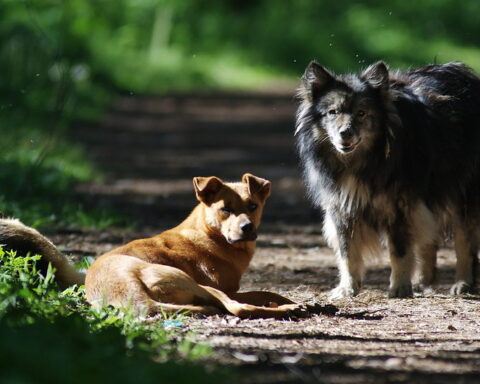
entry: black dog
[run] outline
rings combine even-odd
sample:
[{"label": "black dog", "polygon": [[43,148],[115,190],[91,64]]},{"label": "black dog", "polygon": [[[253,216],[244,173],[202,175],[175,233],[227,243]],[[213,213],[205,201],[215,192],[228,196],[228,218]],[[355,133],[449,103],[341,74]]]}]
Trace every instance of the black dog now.
[{"label": "black dog", "polygon": [[363,254],[379,250],[379,235],[386,235],[392,267],[389,297],[407,297],[412,295],[411,279],[416,255],[420,263],[416,282],[419,286],[433,284],[440,218],[448,216],[452,223],[457,257],[456,282],[451,291],[453,295],[470,291],[474,282],[473,266],[479,244],[478,227],[480,215],[480,80],[465,64],[453,63],[426,66],[406,72],[390,71],[383,62],[373,64],[361,73],[336,76],[315,62],[307,67],[299,93],[301,104],[298,111],[296,129],[297,145],[309,194],[313,201],[325,211],[324,231],[329,244],[336,250],[340,272],[340,284],[332,293],[333,298],[352,296],[359,292],[363,275]]}]

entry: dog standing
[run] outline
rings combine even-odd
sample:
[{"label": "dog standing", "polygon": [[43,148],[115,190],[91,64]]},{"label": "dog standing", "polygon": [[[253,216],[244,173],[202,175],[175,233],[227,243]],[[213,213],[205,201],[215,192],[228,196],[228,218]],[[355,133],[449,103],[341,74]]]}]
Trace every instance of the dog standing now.
[{"label": "dog standing", "polygon": [[452,221],[457,259],[456,281],[451,290],[452,295],[471,291],[474,281],[473,267],[479,243],[480,193],[480,79],[461,62],[427,66],[406,72],[390,71],[383,62],[375,63],[359,74],[335,75],[317,63],[312,61],[305,71],[299,93],[301,104],[298,110],[296,128],[297,146],[309,194],[315,204],[324,210],[324,232],[329,243],[336,251],[341,281],[332,293],[332,299],[356,295],[360,289],[364,271],[363,254],[380,250],[379,236],[386,235],[391,262],[391,271],[389,297],[412,297],[412,276],[416,255],[420,263],[416,281],[419,286],[433,284],[439,229],[439,218],[447,214]]},{"label": "dog standing", "polygon": [[33,229],[25,226],[16,220],[0,219],[0,244],[6,244],[9,248],[41,254],[44,261],[51,262],[57,271],[56,276],[62,285],[82,284],[85,278],[87,300],[95,307],[107,305],[122,308],[132,308],[139,314],[149,314],[186,310],[197,313],[212,314],[229,312],[240,317],[269,317],[280,318],[301,310],[301,306],[277,294],[263,291],[237,293],[240,280],[251,260],[255,250],[255,242],[265,202],[270,194],[270,181],[246,173],[240,183],[225,183],[217,177],[197,177],[192,181],[199,204],[181,224],[154,237],[136,240],[100,256],[87,271],[86,278],[72,267],[50,241]]}]

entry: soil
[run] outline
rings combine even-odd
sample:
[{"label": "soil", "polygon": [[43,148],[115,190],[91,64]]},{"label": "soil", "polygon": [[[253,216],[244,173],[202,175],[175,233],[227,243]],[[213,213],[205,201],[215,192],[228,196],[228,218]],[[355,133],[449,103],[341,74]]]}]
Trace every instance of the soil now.
[{"label": "soil", "polygon": [[195,205],[191,177],[215,175],[228,180],[237,180],[246,172],[271,179],[274,191],[267,205],[260,233],[257,252],[249,269],[242,279],[242,290],[272,290],[300,302],[317,305],[311,317],[282,320],[241,320],[232,316],[186,318],[182,332],[193,332],[194,340],[211,345],[216,353],[207,362],[239,366],[239,383],[283,383],[310,382],[333,383],[453,383],[480,383],[480,295],[450,296],[448,290],[454,279],[455,257],[448,240],[438,255],[438,283],[434,289],[409,299],[387,299],[389,265],[386,255],[370,261],[363,291],[355,298],[329,301],[328,292],[338,282],[334,256],[321,237],[321,214],[310,206],[304,192],[294,148],[294,119],[296,104],[293,94],[269,93],[228,93],[167,95],[163,97],[145,96],[125,96],[118,99],[99,125],[79,124],[73,131],[74,139],[84,144],[92,160],[106,175],[104,181],[80,186],[78,190],[87,200],[112,204],[135,223],[135,229],[119,229],[79,231],[58,230],[51,237],[67,253],[78,255],[97,255],[131,239],[153,235],[180,222]]}]

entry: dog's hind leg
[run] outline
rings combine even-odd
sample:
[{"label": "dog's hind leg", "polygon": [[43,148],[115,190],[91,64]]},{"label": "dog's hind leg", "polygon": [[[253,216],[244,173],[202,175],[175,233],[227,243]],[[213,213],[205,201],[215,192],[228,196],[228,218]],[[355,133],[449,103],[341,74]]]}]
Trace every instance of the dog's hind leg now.
[{"label": "dog's hind leg", "polygon": [[[240,302],[228,296],[227,294],[212,287],[206,286],[199,286],[209,292],[213,296],[231,313],[241,318],[284,318],[292,316],[302,316],[306,314],[304,305],[291,302],[291,304],[283,304],[277,307],[267,307]],[[273,294],[278,300],[281,296]],[[289,301],[288,299],[282,298],[285,300]]]},{"label": "dog's hind leg", "polygon": [[413,205],[406,205],[404,201],[400,200],[395,219],[390,226],[388,233],[388,242],[392,269],[390,283],[389,298],[395,298],[412,297],[413,293],[412,282],[411,281],[415,263],[415,252],[420,258],[420,270],[418,276],[420,282],[428,285],[432,284],[435,276],[435,269],[436,255],[438,240],[438,221],[432,212],[421,201]]},{"label": "dog's hind leg", "polygon": [[134,257],[123,255],[109,255],[98,260],[90,269],[87,274],[86,285],[87,300],[96,308],[111,305],[117,308],[131,309],[139,315],[151,315],[163,312],[170,313],[180,311],[187,311],[206,314],[226,313],[221,302],[200,286],[188,275],[179,269],[163,265],[149,263]]},{"label": "dog's hind leg", "polygon": [[164,312],[169,313],[180,311],[188,311],[194,313],[212,314],[231,313],[240,317],[268,317],[277,318],[286,317],[292,314],[304,314],[303,306],[296,304],[287,304],[276,307],[264,307],[241,303],[229,297],[226,293],[214,288],[197,284],[190,276],[181,270],[170,266],[149,263],[131,256],[119,255],[111,255],[96,264],[97,268],[92,267],[89,272],[86,285],[87,299],[93,306],[98,307],[109,305],[119,308],[133,309],[138,315],[151,315]]},{"label": "dog's hind leg", "polygon": [[453,224],[456,258],[456,275],[455,282],[450,291],[451,295],[457,295],[471,292],[474,284],[474,268],[477,255],[478,244],[476,243],[474,234],[475,230],[471,228],[467,220],[462,220],[459,218],[455,218]]},{"label": "dog's hind leg", "polygon": [[[242,318],[283,318],[292,315],[304,315],[304,307],[276,294],[265,293],[264,298],[275,300],[275,304],[281,304],[276,307],[267,307],[240,302],[230,297],[225,293],[212,287],[199,285],[185,273],[177,268],[161,265],[150,265],[141,270],[141,280],[150,299],[141,300],[146,303],[149,313],[166,311],[170,312],[182,310],[197,313],[210,314],[231,313]],[[254,295],[260,302],[258,292],[253,292]],[[238,297],[243,296],[239,293]]]},{"label": "dog's hind leg", "polygon": [[414,277],[414,290],[417,292],[423,292],[434,284],[436,279],[436,264],[438,247],[437,243],[434,243],[419,247],[416,252],[417,260],[417,265]]},{"label": "dog's hind leg", "polygon": [[390,279],[389,298],[398,298],[413,297],[413,292],[411,279],[415,261],[414,256],[414,246],[413,235],[409,229],[411,229],[403,212],[399,210],[396,215],[395,221],[391,225],[387,234],[389,251],[391,263],[391,272]]},{"label": "dog's hind leg", "polygon": [[439,229],[439,217],[429,210],[424,203],[419,203],[411,214],[410,221],[410,235],[415,247],[416,263],[416,269],[414,277],[414,287],[416,291],[424,291],[434,284],[436,277],[436,264],[440,230]]},{"label": "dog's hind leg", "polygon": [[406,239],[402,236],[397,234],[393,234],[392,238],[389,238],[389,246],[391,265],[391,270],[389,294],[389,298],[398,298],[413,297],[413,292],[411,278],[414,262],[414,255],[413,250],[410,244],[400,245],[400,238]]},{"label": "dog's hind leg", "polygon": [[145,263],[145,265],[137,275],[140,280],[144,293],[142,299],[138,301],[145,306],[148,313],[184,311],[188,311],[193,313],[212,314],[226,313],[223,303],[201,286],[196,283],[193,279],[184,272],[176,268],[164,265],[150,264]]}]

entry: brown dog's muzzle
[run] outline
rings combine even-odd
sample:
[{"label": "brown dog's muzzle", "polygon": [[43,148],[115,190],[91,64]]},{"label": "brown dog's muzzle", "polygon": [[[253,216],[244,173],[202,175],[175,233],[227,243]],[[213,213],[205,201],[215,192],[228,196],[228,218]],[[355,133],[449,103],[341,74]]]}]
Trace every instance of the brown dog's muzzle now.
[{"label": "brown dog's muzzle", "polygon": [[245,235],[250,234],[255,232],[255,228],[253,224],[254,223],[248,222],[244,223],[243,223],[240,227],[242,231]]},{"label": "brown dog's muzzle", "polygon": [[253,241],[257,239],[257,234],[255,226],[252,222],[246,222],[242,224],[241,224],[240,228],[241,228],[243,236],[241,241]]},{"label": "brown dog's muzzle", "polygon": [[239,231],[237,231],[236,235],[227,237],[227,241],[231,244],[237,243],[239,242],[254,241],[257,239],[257,233],[255,225],[250,221],[245,221],[239,225]]}]

